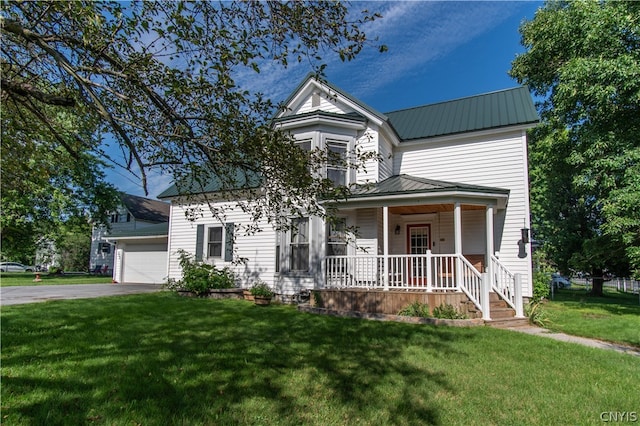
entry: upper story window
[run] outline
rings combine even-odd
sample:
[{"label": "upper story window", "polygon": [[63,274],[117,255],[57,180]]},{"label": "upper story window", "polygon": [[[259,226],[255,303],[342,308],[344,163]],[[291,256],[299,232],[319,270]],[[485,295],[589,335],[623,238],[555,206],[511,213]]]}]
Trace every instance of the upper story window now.
[{"label": "upper story window", "polygon": [[344,141],[328,140],[326,142],[327,159],[326,172],[326,177],[330,180],[337,186],[348,186],[348,165],[347,160],[348,142]]},{"label": "upper story window", "polygon": [[300,148],[302,150],[306,152],[307,152],[311,151],[312,147],[312,140],[310,139],[306,139],[304,140],[300,140],[295,142],[296,146]]},{"label": "upper story window", "polygon": [[129,222],[131,221],[131,217],[130,213],[127,212],[121,213],[117,213],[111,214],[110,222],[113,223],[122,223]]}]

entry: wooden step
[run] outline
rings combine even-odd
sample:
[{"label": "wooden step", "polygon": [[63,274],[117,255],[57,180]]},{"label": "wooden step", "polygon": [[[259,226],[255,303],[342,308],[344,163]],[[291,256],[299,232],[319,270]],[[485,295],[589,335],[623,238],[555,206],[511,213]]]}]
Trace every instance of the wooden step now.
[{"label": "wooden step", "polygon": [[490,313],[491,318],[494,319],[498,319],[511,318],[515,317],[515,312],[513,309],[509,308],[491,308]]},{"label": "wooden step", "polygon": [[485,320],[485,325],[496,328],[506,328],[519,327],[530,326],[528,318],[498,318],[500,319]]}]

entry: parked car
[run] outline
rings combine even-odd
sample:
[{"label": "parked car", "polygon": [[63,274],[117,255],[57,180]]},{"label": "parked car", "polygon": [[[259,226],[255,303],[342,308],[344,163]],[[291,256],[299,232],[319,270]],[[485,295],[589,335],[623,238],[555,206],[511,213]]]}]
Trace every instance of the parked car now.
[{"label": "parked car", "polygon": [[562,276],[558,273],[553,273],[552,276],[551,285],[555,288],[569,288],[571,287],[571,283],[569,279]]},{"label": "parked car", "polygon": [[35,267],[31,266],[27,266],[20,263],[14,262],[1,262],[0,265],[0,272],[33,272]]}]

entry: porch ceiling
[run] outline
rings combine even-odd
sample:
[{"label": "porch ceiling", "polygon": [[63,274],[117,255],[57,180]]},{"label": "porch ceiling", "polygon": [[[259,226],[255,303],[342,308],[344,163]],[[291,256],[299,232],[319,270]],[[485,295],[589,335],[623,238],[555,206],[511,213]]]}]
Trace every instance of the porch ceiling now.
[{"label": "porch ceiling", "polygon": [[[389,208],[389,213],[394,214],[406,215],[409,214],[424,214],[446,212],[450,212],[454,211],[454,204],[427,204],[423,205],[398,206]],[[464,204],[460,206],[462,210],[484,210],[486,206],[474,205],[468,205]]]}]

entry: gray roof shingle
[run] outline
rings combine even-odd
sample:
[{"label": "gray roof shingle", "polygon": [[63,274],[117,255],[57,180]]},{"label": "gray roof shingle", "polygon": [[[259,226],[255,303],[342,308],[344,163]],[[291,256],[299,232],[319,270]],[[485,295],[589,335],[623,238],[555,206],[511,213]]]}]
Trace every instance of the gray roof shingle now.
[{"label": "gray roof shingle", "polygon": [[168,203],[128,194],[122,193],[120,197],[123,204],[127,209],[136,219],[152,222],[168,222],[169,218],[170,206]]}]

